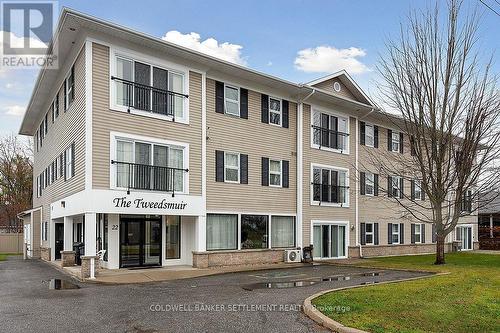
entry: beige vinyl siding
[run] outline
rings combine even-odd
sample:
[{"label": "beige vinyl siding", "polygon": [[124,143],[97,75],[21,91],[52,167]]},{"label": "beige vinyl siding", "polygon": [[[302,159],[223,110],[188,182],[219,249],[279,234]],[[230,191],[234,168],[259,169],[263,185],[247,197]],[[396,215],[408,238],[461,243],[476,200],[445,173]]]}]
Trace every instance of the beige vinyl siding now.
[{"label": "beige vinyl siding", "polygon": [[[355,160],[356,138],[356,119],[349,116],[349,155],[313,148],[311,148],[311,106],[304,103],[303,112],[304,136],[303,145],[303,239],[304,246],[309,245],[311,234],[312,220],[335,221],[348,221],[351,225],[355,225],[355,211],[356,179],[354,170]],[[311,205],[311,164],[320,164],[349,169],[349,207],[336,207]],[[349,241],[351,246],[355,243],[355,234],[349,231],[350,235]],[[336,108],[332,108],[333,113]]]},{"label": "beige vinyl siding", "polygon": [[[336,78],[328,80],[319,83],[313,86],[318,88],[329,92],[352,100],[358,100],[339,78]],[[334,87],[334,82],[339,82],[341,89],[339,92],[335,91],[333,85]]]},{"label": "beige vinyl siding", "polygon": [[[359,171],[367,171],[379,174],[379,196],[373,196],[359,195],[359,222],[379,222],[379,245],[386,245],[388,241],[387,237],[388,233],[387,229],[388,223],[404,223],[405,244],[411,244],[411,223],[423,223],[413,217],[406,211],[404,207],[393,199],[388,198],[386,193],[388,181],[386,172],[382,173],[380,169],[379,161],[390,161],[387,163],[396,163],[401,157],[401,153],[388,151],[388,127],[398,130],[390,125],[389,121],[383,126],[374,119],[368,117],[362,120],[379,126],[379,147],[377,148],[360,145],[358,158],[359,162]],[[405,197],[403,203],[409,204],[411,196],[411,187],[410,174],[404,181],[404,189]],[[404,148],[404,158],[408,160],[412,159],[411,154],[410,139],[405,135],[403,140]],[[477,223],[477,213],[473,213],[473,215],[460,218],[459,223]],[[426,243],[432,243],[432,223],[426,224]],[[429,201],[427,197],[425,201],[419,201],[419,205],[429,205]],[[427,215],[432,214],[428,210]]]},{"label": "beige vinyl siding", "polygon": [[[36,142],[34,142],[33,198],[33,207],[43,207],[43,214],[41,222],[50,221],[50,204],[55,201],[83,190],[85,186],[85,81],[85,51],[84,47],[78,55],[74,64],[75,80],[75,98],[66,111],[64,111],[64,84],[62,81],[59,93],[59,116],[53,124],[50,111],[48,118],[48,132],[43,141],[43,144],[37,153],[36,149]],[[75,176],[65,181],[63,176],[43,190],[43,196],[37,199],[37,178],[63,151],[75,142]],[[42,246],[48,247],[47,242],[43,242]],[[35,230],[40,238],[40,230]]]},{"label": "beige vinyl siding", "polygon": [[[222,211],[276,213],[284,213],[295,214],[296,210],[296,128],[297,104],[289,101],[289,128],[284,128],[261,122],[261,94],[252,90],[248,90],[248,120],[225,114],[215,113],[215,81],[207,78],[207,205],[207,211]],[[239,184],[219,182],[215,181],[216,170],[215,155],[216,150],[248,154],[248,184]],[[262,186],[261,178],[261,171],[262,157],[273,159],[289,161],[289,188],[281,188]]]},{"label": "beige vinyl siding", "polygon": [[189,143],[189,195],[201,195],[201,142],[202,138],[201,121],[201,74],[194,72],[189,72],[189,125],[120,111],[110,110],[109,105],[110,91],[110,75],[109,61],[110,53],[108,47],[93,42],[93,119],[92,123],[93,139],[93,164],[92,168],[93,176],[93,189],[110,189],[110,132],[113,131],[154,138]]}]

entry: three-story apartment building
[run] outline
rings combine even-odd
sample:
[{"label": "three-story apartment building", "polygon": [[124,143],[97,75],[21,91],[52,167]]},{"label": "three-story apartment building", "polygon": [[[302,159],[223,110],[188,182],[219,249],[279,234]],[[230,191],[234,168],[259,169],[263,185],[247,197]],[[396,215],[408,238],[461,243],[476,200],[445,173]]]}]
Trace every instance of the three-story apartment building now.
[{"label": "three-story apartment building", "polygon": [[[41,70],[19,133],[34,137],[34,160],[33,209],[21,216],[30,229],[28,255],[49,260],[62,260],[63,265],[72,265],[75,259],[74,244],[83,243],[83,265],[100,253],[106,268],[143,266],[191,265],[198,267],[283,261],[284,250],[314,245],[314,259],[324,259],[432,252],[435,247],[431,224],[413,222],[403,216],[393,197],[412,192],[410,200],[426,200],[416,181],[395,175],[382,175],[369,156],[383,151],[410,155],[409,140],[397,131],[345,71],[305,84],[296,84],[209,56],[64,8],[54,42],[59,50],[60,69]],[[477,239],[477,215],[461,219],[460,227],[448,241],[460,240],[464,249],[472,249]]]}]

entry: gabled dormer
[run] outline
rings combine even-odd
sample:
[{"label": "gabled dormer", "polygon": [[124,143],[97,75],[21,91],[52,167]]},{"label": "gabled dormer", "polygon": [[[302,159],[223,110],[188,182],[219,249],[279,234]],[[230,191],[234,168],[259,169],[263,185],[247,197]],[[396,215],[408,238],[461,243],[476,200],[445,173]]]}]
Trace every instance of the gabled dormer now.
[{"label": "gabled dormer", "polygon": [[367,96],[359,86],[344,69],[337,72],[312,81],[307,83],[307,85],[338,96],[354,101],[369,105],[374,105],[373,101]]}]

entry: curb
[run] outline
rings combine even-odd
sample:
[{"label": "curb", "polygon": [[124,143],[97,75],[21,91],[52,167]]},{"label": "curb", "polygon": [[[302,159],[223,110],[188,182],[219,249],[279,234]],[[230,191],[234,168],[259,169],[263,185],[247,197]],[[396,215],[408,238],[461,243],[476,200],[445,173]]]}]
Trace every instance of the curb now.
[{"label": "curb", "polygon": [[[374,285],[357,285],[345,287],[336,288],[319,292],[310,296],[304,300],[303,307],[303,313],[311,319],[320,325],[334,332],[339,333],[369,333],[369,332],[354,328],[346,326],[330,318],[322,313],[312,304],[312,300],[325,294],[332,292],[350,289],[373,286]],[[450,274],[450,272],[443,272],[441,273],[435,273],[432,275],[422,276],[390,281],[383,281],[376,284],[379,285],[404,282],[423,279],[430,278],[437,276],[446,275]]]}]

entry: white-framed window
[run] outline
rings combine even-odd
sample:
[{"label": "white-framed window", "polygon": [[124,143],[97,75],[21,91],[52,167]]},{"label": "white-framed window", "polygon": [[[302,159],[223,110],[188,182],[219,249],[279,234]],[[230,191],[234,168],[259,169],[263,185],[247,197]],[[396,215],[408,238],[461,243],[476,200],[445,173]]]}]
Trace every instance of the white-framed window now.
[{"label": "white-framed window", "polygon": [[374,125],[372,124],[366,123],[365,126],[365,145],[370,147],[374,147]]},{"label": "white-framed window", "polygon": [[64,165],[65,175],[65,179],[68,180],[72,178],[74,174],[74,167],[73,163],[74,159],[74,154],[73,145],[71,145],[65,150],[64,155],[65,167]]},{"label": "white-framed window", "polygon": [[311,204],[316,205],[325,205],[323,204],[337,205],[343,207],[349,207],[349,177],[347,169],[331,167],[319,165],[312,165],[312,178],[311,182],[312,192],[311,190],[312,197]]},{"label": "white-framed window", "polygon": [[366,245],[373,245],[374,243],[374,223],[365,223],[365,241]]},{"label": "white-framed window", "polygon": [[392,230],[391,234],[392,238],[392,244],[399,244],[400,240],[400,225],[398,224],[393,223],[392,226]]},{"label": "white-framed window", "polygon": [[420,179],[419,181],[417,178],[414,182],[414,196],[415,200],[423,200],[423,192]]},{"label": "white-framed window", "polygon": [[178,70],[155,65],[146,61],[134,59],[127,56],[115,55],[114,62],[114,105],[127,110],[135,110],[155,115],[183,120],[186,119],[185,108],[185,73]]},{"label": "white-framed window", "polygon": [[421,243],[422,241],[422,225],[420,224],[416,224],[414,225],[415,231],[414,235],[415,239],[415,243]]},{"label": "white-framed window", "polygon": [[271,238],[271,248],[288,248],[295,247],[296,232],[296,228],[295,217],[291,216],[276,216],[272,215],[271,218],[270,230]]},{"label": "white-framed window", "polygon": [[391,144],[392,152],[399,152],[400,150],[400,133],[396,131],[393,131],[391,135]]},{"label": "white-framed window", "polygon": [[375,182],[375,178],[374,174],[370,172],[366,172],[365,175],[365,195],[372,196],[374,195]]},{"label": "white-framed window", "polygon": [[273,97],[269,97],[269,123],[272,124],[276,125],[281,126],[282,122],[282,100]]},{"label": "white-framed window", "polygon": [[224,178],[225,182],[238,183],[240,182],[240,155],[237,153],[224,152]]},{"label": "white-framed window", "polygon": [[208,251],[213,250],[234,250],[238,249],[238,224],[239,216],[236,214],[207,214],[206,223],[206,247]]},{"label": "white-framed window", "polygon": [[185,154],[186,147],[180,145],[154,142],[138,139],[128,138],[119,136],[115,138],[115,143],[114,176],[113,174],[114,182],[113,187],[129,189],[148,190],[164,192],[184,192],[185,188],[186,178]]},{"label": "white-framed window", "polygon": [[345,117],[325,111],[313,109],[311,125],[312,125],[311,132],[311,137],[312,147],[318,149],[324,149],[347,154],[349,153],[349,125],[348,116]]},{"label": "white-framed window", "polygon": [[399,176],[391,176],[391,186],[390,190],[391,192],[391,196],[394,197],[399,198],[401,194],[401,179],[403,179]]},{"label": "white-framed window", "polygon": [[225,85],[224,88],[224,95],[225,113],[228,114],[236,116],[240,116],[240,92],[238,87],[231,86],[229,85]]},{"label": "white-framed window", "polygon": [[270,159],[269,162],[269,185],[271,186],[275,186],[279,187],[282,186],[282,161],[280,160],[274,160]]}]

